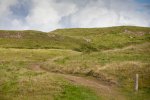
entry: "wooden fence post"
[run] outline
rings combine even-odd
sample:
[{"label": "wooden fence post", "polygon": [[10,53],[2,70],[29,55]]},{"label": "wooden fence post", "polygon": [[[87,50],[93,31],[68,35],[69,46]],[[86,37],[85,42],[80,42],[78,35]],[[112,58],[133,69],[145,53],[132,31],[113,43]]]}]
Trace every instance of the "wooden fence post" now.
[{"label": "wooden fence post", "polygon": [[135,88],[134,86],[136,92],[137,90],[138,92],[138,86],[139,74],[136,74],[135,77]]}]

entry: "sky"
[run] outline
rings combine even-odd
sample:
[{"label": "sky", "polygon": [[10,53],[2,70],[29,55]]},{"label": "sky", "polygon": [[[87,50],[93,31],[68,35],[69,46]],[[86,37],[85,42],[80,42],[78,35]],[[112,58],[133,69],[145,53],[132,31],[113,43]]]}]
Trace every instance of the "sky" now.
[{"label": "sky", "polygon": [[59,28],[87,28],[100,27],[121,26],[123,25],[138,26],[150,27],[150,0],[0,0],[0,30],[36,30],[48,32]]}]

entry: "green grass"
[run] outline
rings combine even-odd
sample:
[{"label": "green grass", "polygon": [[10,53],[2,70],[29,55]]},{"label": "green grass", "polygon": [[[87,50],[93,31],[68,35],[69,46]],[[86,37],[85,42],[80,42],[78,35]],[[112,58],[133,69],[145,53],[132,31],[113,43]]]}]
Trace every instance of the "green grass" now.
[{"label": "green grass", "polygon": [[79,54],[81,54],[75,51],[69,50],[53,49],[15,49],[11,48],[7,49],[3,48],[0,48],[0,57],[1,55],[0,60],[3,61],[43,61],[54,58],[54,57],[65,56],[66,56]]},{"label": "green grass", "polygon": [[[60,58],[56,60],[52,63],[53,62],[46,62],[46,66],[42,66],[48,70],[50,70],[56,72],[72,74],[78,74],[83,75],[92,76],[103,81],[112,82],[118,85],[122,90],[122,91],[126,91],[123,95],[127,96],[130,99],[137,100],[141,100],[141,98],[149,98],[149,92],[150,86],[149,88],[150,80],[149,82],[150,74],[150,66],[149,68],[150,62],[149,64],[150,58],[150,54],[149,43],[143,43],[145,44],[131,45],[130,47],[126,47],[121,49],[107,50],[109,51],[94,52],[87,54],[76,55],[68,57]],[[140,74],[139,85],[139,93],[138,93],[134,95],[134,78],[136,73]],[[133,94],[133,96],[132,96],[128,94]]]},{"label": "green grass", "polygon": [[[93,77],[101,81],[111,84],[113,83],[120,93],[116,95],[126,96],[125,97],[130,100],[146,100],[150,98],[150,86],[149,88],[150,80],[150,41],[150,28],[141,27],[123,26],[119,27],[99,28],[91,28],[60,29],[47,33],[36,31],[6,31],[0,30],[0,99],[5,100],[30,100],[35,99],[39,100],[43,99],[62,100],[103,100],[104,95],[100,95],[100,96],[88,87],[77,85],[71,83],[62,76],[56,74],[59,73],[70,74]],[[139,92],[135,93],[133,89],[134,87],[134,78],[136,73],[138,73],[140,77],[139,80]],[[47,71],[38,71],[35,66],[39,66]],[[49,73],[51,72],[58,72],[56,73]]]},{"label": "green grass", "polygon": [[150,40],[150,34],[149,36],[150,28],[135,27],[119,26],[121,27],[117,27],[101,28],[83,28],[75,29],[77,28],[71,29],[60,29],[53,32],[54,33],[56,34],[60,34],[64,36],[68,36],[79,39],[88,40],[89,40],[89,43],[92,43],[95,49],[96,48],[98,50],[103,50],[107,49],[118,48],[126,46],[133,44],[137,44],[145,42]]},{"label": "green grass", "polygon": [[85,87],[76,85],[68,84],[64,86],[63,87],[64,90],[61,92],[61,94],[55,96],[55,100],[101,100],[100,96],[97,96],[94,92],[90,90]]},{"label": "green grass", "polygon": [[1,100],[30,100],[35,99],[39,100],[44,99],[48,99],[61,100],[59,99],[63,98],[63,100],[70,100],[70,98],[77,98],[73,100],[99,100],[95,93],[93,92],[91,92],[91,90],[85,87],[80,86],[71,84],[66,80],[62,79],[64,78],[56,74],[54,74],[43,72],[36,72],[27,68],[28,64],[28,62],[24,62],[18,61],[20,62],[4,62],[0,64],[0,78],[1,76],[0,83],[0,96]]},{"label": "green grass", "polygon": [[[77,39],[65,36],[58,35],[54,34],[50,34],[42,32],[32,31],[2,31],[1,29],[0,34],[0,47],[5,48],[13,48],[36,49],[74,49],[78,48],[83,45],[89,45],[87,44],[86,43],[86,42],[80,39]],[[19,37],[18,35],[19,33]]]},{"label": "green grass", "polygon": [[[59,100],[61,95],[62,97],[63,95],[64,99],[65,100],[69,100],[69,98],[76,98],[77,94],[78,96],[79,97],[75,100],[81,99],[85,100],[89,98],[89,100],[98,100],[96,94],[89,89],[86,88],[81,86],[75,85],[68,83],[68,81],[63,79],[63,78],[56,74],[52,74],[45,72],[39,72],[32,70],[31,69],[32,65],[41,63],[42,62],[46,60],[50,60],[56,57],[67,56],[77,55],[81,53],[79,53],[71,50],[58,50],[54,49],[50,50],[46,49],[31,49],[33,50],[27,49],[14,49],[8,48],[10,49],[1,48],[0,51],[0,60],[1,58],[0,67],[0,78],[1,76],[0,83],[0,98],[3,100],[24,100],[35,99],[39,100],[44,99],[54,99]],[[71,95],[69,94],[72,89],[75,92]],[[68,94],[64,94],[64,92],[66,93]]]},{"label": "green grass", "polygon": [[18,48],[35,49],[39,48],[44,49],[53,49],[51,48],[60,49],[70,49],[78,51],[87,52],[104,50],[108,49],[119,48],[133,44],[138,44],[146,42],[150,40],[150,36],[149,34],[150,30],[149,28],[139,27],[133,27],[122,26],[118,27],[100,28],[95,28],[89,29],[91,28],[87,28],[81,29],[83,28],[75,29],[60,29],[47,33],[42,32],[38,31],[29,31],[31,30],[25,31],[5,31],[1,30],[0,33],[0,47],[7,48]]}]

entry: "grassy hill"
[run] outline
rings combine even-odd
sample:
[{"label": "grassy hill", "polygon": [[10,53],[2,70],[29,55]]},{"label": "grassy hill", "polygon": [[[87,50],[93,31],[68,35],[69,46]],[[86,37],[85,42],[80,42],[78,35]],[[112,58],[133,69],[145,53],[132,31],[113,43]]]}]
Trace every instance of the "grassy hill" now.
[{"label": "grassy hill", "polygon": [[78,39],[82,39],[92,44],[96,49],[101,50],[101,49],[103,50],[107,49],[118,48],[127,46],[131,44],[136,44],[148,41],[150,40],[149,33],[150,35],[150,28],[135,27],[121,26],[120,27],[116,27],[102,28],[93,28],[91,29],[85,28],[63,29],[59,29],[54,31],[53,33],[65,36],[69,36]]},{"label": "grassy hill", "polygon": [[5,48],[18,48],[35,49],[48,49],[52,48],[57,49],[73,49],[77,48],[81,45],[85,45],[87,44],[83,41],[78,39],[76,39],[70,37],[53,34],[50,34],[38,31],[29,31],[31,30],[25,31],[7,31],[1,30],[0,33],[0,47]]},{"label": "grassy hill", "polygon": [[[0,99],[5,100],[30,100],[35,99],[39,100],[43,99],[54,100],[118,100],[148,100],[150,97],[150,32],[150,28],[143,27],[125,26],[118,26],[120,27],[96,28],[84,28],[62,29],[58,29],[48,33],[37,31],[28,30],[24,31],[14,31],[0,30]],[[136,73],[140,74],[139,75],[139,91],[137,92],[134,91],[134,78]]]},{"label": "grassy hill", "polygon": [[28,31],[7,31],[1,30],[0,33],[0,47],[9,48],[25,48],[32,49],[36,48],[47,49],[53,48],[60,49],[70,49],[80,51],[97,51],[124,47],[133,44],[139,44],[150,40],[150,36],[149,35],[150,30],[149,28],[139,27],[135,27],[121,26],[119,27],[99,28],[91,28],[93,29],[88,28],[60,29],[47,33],[42,32],[38,31],[26,30]]}]

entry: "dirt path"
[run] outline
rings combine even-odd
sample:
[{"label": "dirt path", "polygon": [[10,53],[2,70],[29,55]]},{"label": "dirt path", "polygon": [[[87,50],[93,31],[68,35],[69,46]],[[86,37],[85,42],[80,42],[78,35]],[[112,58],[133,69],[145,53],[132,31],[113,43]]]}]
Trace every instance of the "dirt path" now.
[{"label": "dirt path", "polygon": [[77,76],[70,75],[66,74],[58,74],[60,75],[64,77],[64,78],[68,80],[72,83],[76,85],[80,85],[85,86],[93,90],[99,95],[103,97],[107,100],[125,100],[123,96],[121,95],[120,94],[116,89],[116,87],[108,84],[107,85],[102,82],[95,79],[85,77]]},{"label": "dirt path", "polygon": [[99,95],[103,97],[107,100],[125,100],[123,96],[121,95],[120,94],[116,89],[117,88],[113,86],[108,84],[107,85],[102,82],[92,78],[83,77],[79,76],[76,76],[68,74],[64,74],[51,72],[42,68],[41,66],[37,64],[38,65],[34,64],[36,65],[32,65],[30,69],[31,69],[35,71],[39,71],[51,73],[55,75],[59,75],[59,76],[64,78],[69,81],[73,84],[77,85],[81,85],[89,88],[92,90],[93,90]]}]

